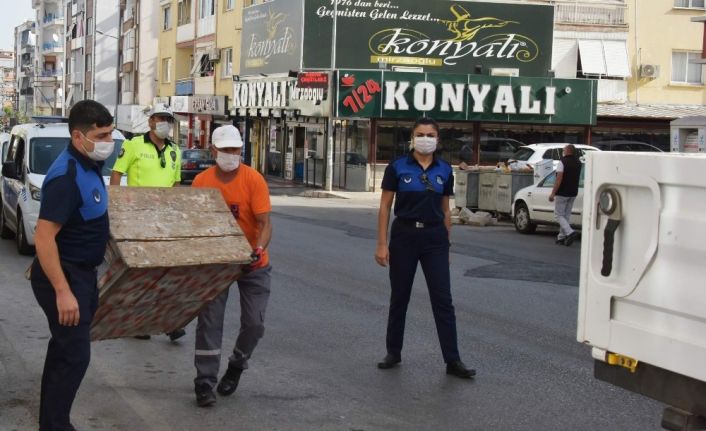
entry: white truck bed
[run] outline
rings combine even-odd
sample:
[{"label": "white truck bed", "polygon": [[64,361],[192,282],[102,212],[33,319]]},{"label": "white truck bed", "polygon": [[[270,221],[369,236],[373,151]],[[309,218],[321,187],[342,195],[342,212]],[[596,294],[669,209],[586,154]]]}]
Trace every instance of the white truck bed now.
[{"label": "white truck bed", "polygon": [[[706,154],[592,152],[587,158],[585,178],[577,340],[594,347],[593,352],[596,359],[605,361],[605,352],[612,352],[704,382],[706,378]],[[608,217],[599,211],[598,200],[601,192],[609,188],[618,192],[622,208],[621,221],[615,231],[611,273],[604,276],[604,238]]]}]

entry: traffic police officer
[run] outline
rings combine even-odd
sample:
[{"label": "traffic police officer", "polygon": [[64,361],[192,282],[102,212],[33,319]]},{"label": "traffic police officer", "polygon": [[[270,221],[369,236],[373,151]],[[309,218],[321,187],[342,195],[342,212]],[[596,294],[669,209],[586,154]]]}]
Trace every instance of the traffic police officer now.
[{"label": "traffic police officer", "polygon": [[109,237],[108,197],[101,172],[103,161],[113,153],[114,145],[112,138],[113,118],[104,106],[92,100],[84,100],[74,105],[70,112],[68,125],[72,141],[50,167],[43,182],[39,215],[35,236],[37,257],[33,261],[30,280],[34,294],[47,318],[51,334],[42,377],[39,421],[40,431],[75,430],[70,422],[70,413],[73,401],[90,362],[90,325],[98,304],[96,268],[102,261]]},{"label": "traffic police officer", "polygon": [[[391,295],[386,340],[387,354],[377,366],[381,369],[391,369],[401,362],[401,358],[406,314],[417,265],[420,261],[427,282],[432,308],[447,374],[469,379],[475,375],[475,370],[468,369],[461,360],[457,345],[456,321],[450,288],[449,254],[451,221],[450,217],[449,198],[453,193],[453,173],[450,165],[434,155],[439,137],[439,126],[433,119],[419,118],[412,130],[413,149],[409,154],[394,161],[387,166],[383,177],[381,201],[378,222],[378,240],[375,260],[382,266],[390,266]],[[394,212],[396,217],[392,224],[388,247],[388,227],[393,199],[395,204]]]},{"label": "traffic police officer", "polygon": [[[171,187],[180,182],[181,178],[181,154],[177,144],[168,138],[173,127],[174,117],[171,108],[163,104],[156,104],[151,110],[148,122],[150,129],[147,133],[135,137],[124,142],[119,156],[114,165],[110,181],[110,185],[120,185],[122,175],[127,174],[127,186],[150,187]],[[181,328],[167,334],[174,341],[185,335],[185,330]],[[149,335],[135,337],[141,339],[150,339]]]},{"label": "traffic police officer", "polygon": [[136,136],[132,139],[124,142],[118,158],[113,167],[110,183],[112,185],[120,185],[122,175],[126,174],[128,186],[157,187],[170,187],[180,182],[181,178],[181,154],[177,144],[168,138],[173,127],[174,117],[171,109],[163,104],[156,104],[152,110],[148,122],[150,129],[146,134]]}]

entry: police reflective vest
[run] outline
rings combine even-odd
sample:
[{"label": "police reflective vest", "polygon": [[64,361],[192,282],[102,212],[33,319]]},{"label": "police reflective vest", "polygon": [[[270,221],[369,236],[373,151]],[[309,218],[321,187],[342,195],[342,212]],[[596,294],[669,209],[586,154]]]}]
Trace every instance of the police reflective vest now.
[{"label": "police reflective vest", "polygon": [[150,139],[149,132],[144,135],[140,135],[124,142],[118,158],[115,163],[113,170],[127,175],[128,186],[157,187],[170,187],[181,181],[181,153],[177,145],[173,141],[165,140],[165,144],[161,152]]}]

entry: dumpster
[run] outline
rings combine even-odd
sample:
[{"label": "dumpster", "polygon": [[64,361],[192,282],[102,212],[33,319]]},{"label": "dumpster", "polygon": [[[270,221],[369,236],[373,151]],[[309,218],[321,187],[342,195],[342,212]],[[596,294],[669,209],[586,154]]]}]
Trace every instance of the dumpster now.
[{"label": "dumpster", "polygon": [[497,199],[496,205],[496,209],[498,213],[510,214],[512,209],[512,202],[517,191],[525,187],[532,185],[534,181],[534,175],[530,172],[526,173],[514,172],[509,173],[497,173],[497,191],[496,195]]},{"label": "dumpster", "polygon": [[498,174],[495,172],[481,172],[479,175],[478,204],[478,209],[488,211],[496,211],[497,207],[497,182]]},{"label": "dumpster", "polygon": [[111,236],[103,265],[98,269],[99,306],[91,326],[91,340],[98,340],[171,332],[188,324],[208,302],[230,286],[242,274],[243,266],[250,263],[251,248],[219,191],[215,189],[169,188],[144,188],[111,186],[109,210]]},{"label": "dumpster", "polygon": [[467,184],[468,180],[469,172],[464,170],[456,170],[455,175],[454,194],[455,206],[462,208],[467,207]]}]

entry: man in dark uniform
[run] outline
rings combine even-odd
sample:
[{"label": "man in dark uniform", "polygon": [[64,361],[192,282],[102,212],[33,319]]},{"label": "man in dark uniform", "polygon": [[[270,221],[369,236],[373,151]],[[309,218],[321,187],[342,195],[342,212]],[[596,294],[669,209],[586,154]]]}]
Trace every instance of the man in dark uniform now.
[{"label": "man in dark uniform", "polygon": [[103,161],[113,153],[114,143],[112,138],[113,118],[104,106],[92,100],[84,100],[74,105],[70,112],[68,125],[72,141],[50,167],[42,185],[40,210],[35,235],[37,257],[32,264],[31,285],[36,298],[47,318],[51,334],[42,377],[39,421],[41,431],[66,431],[75,430],[70,421],[70,413],[73,401],[90,362],[90,325],[98,304],[96,268],[102,261],[109,237],[108,197],[101,173]]},{"label": "man in dark uniform", "polygon": [[555,202],[555,217],[560,226],[560,230],[556,240],[556,244],[570,246],[580,234],[570,227],[570,219],[574,201],[578,193],[582,163],[576,155],[576,149],[574,145],[569,144],[564,147],[563,151],[563,155],[557,167],[556,180],[552,191],[549,197],[549,202]]},{"label": "man in dark uniform", "polygon": [[[453,171],[448,163],[434,155],[439,140],[439,126],[433,119],[419,118],[412,130],[413,151],[387,165],[382,182],[382,192],[378,222],[378,240],[375,258],[378,264],[390,267],[389,273],[391,292],[386,342],[387,354],[377,366],[381,369],[391,369],[401,362],[406,314],[417,266],[421,264],[428,287],[433,313],[447,374],[463,378],[472,378],[476,374],[475,370],[467,368],[461,360],[458,348],[455,312],[451,296],[449,256],[451,222],[449,198],[453,193]],[[395,217],[390,232],[390,240],[388,246],[388,227],[393,200]]]}]

